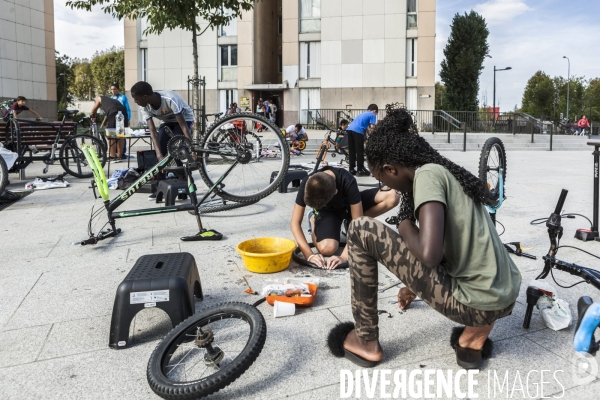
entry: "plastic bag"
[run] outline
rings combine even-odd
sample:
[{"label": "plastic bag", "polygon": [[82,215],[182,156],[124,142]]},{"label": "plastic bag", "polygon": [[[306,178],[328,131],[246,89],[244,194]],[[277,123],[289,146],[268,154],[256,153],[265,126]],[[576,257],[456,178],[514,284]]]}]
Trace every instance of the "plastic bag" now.
[{"label": "plastic bag", "polygon": [[568,303],[564,300],[557,297],[556,289],[551,285],[545,281],[539,280],[534,280],[529,283],[529,287],[534,287],[543,292],[542,296],[538,299],[537,306],[547,327],[556,331],[567,328],[572,323],[572,317]]},{"label": "plastic bag", "polygon": [[318,278],[316,279],[304,279],[300,280],[296,279],[290,279],[268,280],[270,283],[263,287],[261,294],[263,296],[289,296],[287,297],[296,296],[303,296],[307,297],[311,296],[308,285],[308,282],[318,286],[319,280]]}]

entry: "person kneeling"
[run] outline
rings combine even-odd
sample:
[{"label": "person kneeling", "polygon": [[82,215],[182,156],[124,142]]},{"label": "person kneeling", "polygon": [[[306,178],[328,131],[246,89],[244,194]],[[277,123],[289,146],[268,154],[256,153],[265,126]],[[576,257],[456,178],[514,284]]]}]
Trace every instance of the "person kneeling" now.
[{"label": "person kneeling", "polygon": [[419,135],[409,113],[405,109],[388,106],[387,115],[376,127],[366,148],[367,163],[374,176],[382,183],[401,192],[402,197],[398,215],[398,233],[379,221],[365,217],[354,219],[350,225],[347,240],[352,287],[351,302],[355,323],[339,324],[329,333],[328,344],[334,355],[346,358],[364,367],[373,367],[384,357],[378,338],[378,317],[377,302],[378,262],[382,264],[406,285],[399,294],[399,307],[406,308],[417,295],[427,304],[449,319],[465,327],[455,327],[449,343],[455,349],[458,365],[467,369],[478,369],[483,359],[491,355],[492,344],[488,337],[496,320],[510,315],[519,292],[521,275],[507,252],[483,203],[488,192],[485,184],[471,173],[442,156]]},{"label": "person kneeling", "polygon": [[[344,220],[350,221],[363,215],[374,217],[381,215],[398,205],[399,197],[395,191],[383,191],[376,189],[370,189],[360,192],[355,178],[345,169],[330,167],[326,167],[303,180],[299,188],[292,215],[290,227],[299,248],[306,259],[322,268],[333,269],[348,260],[348,253],[347,246],[339,257],[334,255],[338,250],[340,242],[341,227]],[[301,226],[306,206],[312,207],[313,211],[309,215],[309,224],[311,228],[312,240],[318,252],[314,255],[302,231]],[[330,259],[325,260],[328,255]]]}]

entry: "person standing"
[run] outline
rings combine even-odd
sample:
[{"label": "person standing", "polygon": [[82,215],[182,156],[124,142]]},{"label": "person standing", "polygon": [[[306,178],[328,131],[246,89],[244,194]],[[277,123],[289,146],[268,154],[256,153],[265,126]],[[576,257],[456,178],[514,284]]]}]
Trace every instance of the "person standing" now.
[{"label": "person standing", "polygon": [[577,129],[578,135],[583,135],[585,132],[585,128],[590,128],[590,125],[588,120],[584,114],[581,119],[578,121],[577,126],[578,127]]},{"label": "person standing", "polygon": [[[100,107],[104,112],[106,116],[102,125],[106,128],[114,129],[116,126],[116,118],[119,111],[125,116],[127,111],[123,104],[117,100],[106,96],[96,96],[93,106],[90,113],[90,117],[95,118],[97,117],[97,111]],[[122,147],[125,141],[124,139],[114,139],[108,138],[109,144],[109,155],[112,162],[119,162],[122,158]],[[124,122],[125,127],[129,127],[129,119],[126,118]]]},{"label": "person standing", "polygon": [[273,103],[272,99],[270,99],[268,100],[268,104],[270,111],[270,120],[271,122],[276,123],[277,106]]},{"label": "person standing", "polygon": [[[131,112],[127,97],[120,93],[120,89],[119,85],[115,82],[110,86],[110,90],[112,94],[110,98],[118,101],[124,106],[126,110],[126,114],[124,114],[128,122],[128,124],[131,119]],[[120,153],[120,159],[125,159],[126,158],[125,154],[127,149],[126,147],[126,143],[125,139],[117,139],[120,144],[118,144],[119,148],[122,148],[122,153]]]},{"label": "person standing", "polygon": [[347,129],[349,158],[349,170],[353,175],[364,176],[370,176],[370,172],[364,167],[364,151],[365,131],[369,128],[375,125],[377,120],[378,108],[377,104],[370,104],[367,109],[367,111],[360,114],[351,122]]}]

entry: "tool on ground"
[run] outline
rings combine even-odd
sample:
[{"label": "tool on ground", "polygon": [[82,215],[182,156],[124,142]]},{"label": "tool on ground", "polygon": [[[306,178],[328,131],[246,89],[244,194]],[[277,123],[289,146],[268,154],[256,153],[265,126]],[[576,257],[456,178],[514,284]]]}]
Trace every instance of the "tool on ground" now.
[{"label": "tool on ground", "polygon": [[[537,259],[537,257],[531,254],[524,252],[526,250],[530,250],[534,248],[532,247],[528,248],[524,248],[521,243],[522,242],[511,242],[509,243],[504,243],[504,247],[506,248],[509,253],[529,258],[535,260]],[[515,248],[514,249],[509,246],[514,246]]]}]

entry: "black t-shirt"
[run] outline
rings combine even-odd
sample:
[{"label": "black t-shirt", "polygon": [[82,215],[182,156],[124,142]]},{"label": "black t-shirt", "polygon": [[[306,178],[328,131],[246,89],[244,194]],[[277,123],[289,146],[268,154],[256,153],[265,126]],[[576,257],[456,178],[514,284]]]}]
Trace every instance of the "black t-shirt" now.
[{"label": "black t-shirt", "polygon": [[[350,172],[344,169],[332,167],[324,167],[317,172],[322,172],[328,170],[334,172],[337,192],[332,199],[321,211],[326,210],[336,212],[345,212],[350,205],[361,203],[361,195],[355,178]],[[307,177],[301,183],[297,195],[296,202],[299,206],[306,207],[304,200],[304,194]]]},{"label": "black t-shirt", "polygon": [[116,116],[120,110],[124,118],[124,126],[127,127],[129,126],[129,122],[127,118],[127,111],[125,107],[117,100],[106,96],[101,96],[101,107],[106,115],[106,120],[105,124],[104,124],[106,128],[116,128]]}]

